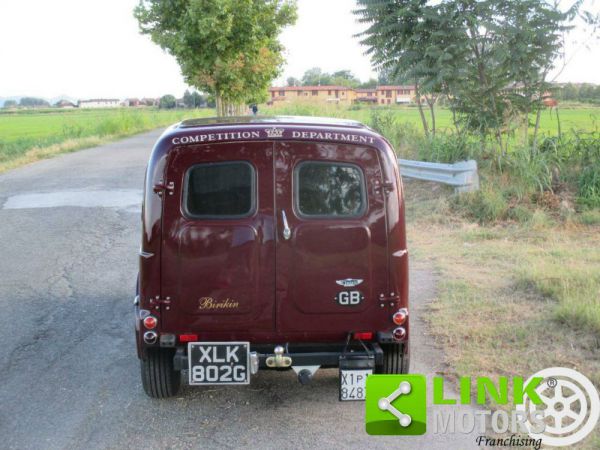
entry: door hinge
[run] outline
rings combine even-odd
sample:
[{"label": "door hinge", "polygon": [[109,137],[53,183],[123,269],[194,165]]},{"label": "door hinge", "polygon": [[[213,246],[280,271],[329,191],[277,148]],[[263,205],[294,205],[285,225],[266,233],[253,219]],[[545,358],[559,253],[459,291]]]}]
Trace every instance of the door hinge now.
[{"label": "door hinge", "polygon": [[165,305],[165,310],[170,310],[171,297],[160,298],[160,296],[155,296],[157,297],[152,298],[149,300],[149,304],[156,309],[160,309],[161,305]]},{"label": "door hinge", "polygon": [[160,197],[164,191],[168,191],[169,195],[173,195],[174,190],[176,185],[172,181],[165,184],[166,183],[159,183],[155,184],[153,188],[154,192],[158,194]]}]

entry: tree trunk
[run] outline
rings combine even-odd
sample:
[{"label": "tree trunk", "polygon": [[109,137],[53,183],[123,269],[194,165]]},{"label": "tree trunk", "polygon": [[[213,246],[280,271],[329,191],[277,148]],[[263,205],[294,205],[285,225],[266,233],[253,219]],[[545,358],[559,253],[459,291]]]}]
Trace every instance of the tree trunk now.
[{"label": "tree trunk", "polygon": [[500,119],[494,94],[489,87],[488,79],[485,68],[486,67],[482,58],[483,46],[481,53],[478,46],[477,39],[479,35],[476,28],[472,25],[469,27],[470,33],[470,38],[475,41],[471,45],[476,61],[476,65],[479,81],[483,88],[484,92],[488,92],[488,96],[493,113],[494,118],[496,122],[494,125],[495,136],[500,150],[500,155],[498,155],[498,161],[500,164],[500,158],[504,152],[503,141],[500,126],[502,122]]},{"label": "tree trunk", "polygon": [[216,104],[216,112],[218,117],[240,116],[245,115],[246,111],[244,104],[238,104],[230,102],[224,99],[220,94],[215,94]]},{"label": "tree trunk", "polygon": [[436,133],[436,123],[434,105],[435,105],[436,97],[432,96],[431,97],[431,98],[426,97],[426,100],[428,104],[430,110],[431,124],[431,132],[433,137],[435,137]]},{"label": "tree trunk", "polygon": [[459,127],[456,115],[456,111],[454,103],[450,99],[449,94],[446,94],[446,97],[449,103],[452,114],[452,118],[455,129],[458,134],[460,134],[460,127]]},{"label": "tree trunk", "polygon": [[418,82],[415,82],[415,92],[417,104],[423,127],[426,137],[429,138],[429,130],[427,121],[423,110]]},{"label": "tree trunk", "polygon": [[218,117],[222,117],[226,116],[225,103],[222,98],[220,94],[216,94],[215,96],[216,100],[216,112]]},{"label": "tree trunk", "polygon": [[537,148],[537,137],[539,129],[541,114],[541,105],[538,104],[535,127],[534,128],[534,132],[532,146],[534,152]]}]

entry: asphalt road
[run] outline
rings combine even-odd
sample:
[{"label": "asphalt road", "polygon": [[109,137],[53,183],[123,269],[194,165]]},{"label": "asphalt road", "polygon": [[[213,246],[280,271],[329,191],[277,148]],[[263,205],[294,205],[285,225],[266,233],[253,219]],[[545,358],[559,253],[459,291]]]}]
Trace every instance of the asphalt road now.
[{"label": "asphalt road", "polygon": [[[245,387],[192,388],[185,386],[176,399],[152,400],[142,391],[133,335],[133,301],[140,228],[139,204],[146,160],[159,131],[40,162],[0,175],[0,447],[17,449],[40,448],[237,448],[241,446],[268,448],[475,448],[475,436],[434,434],[416,437],[371,437],[364,432],[364,404],[357,402],[338,402],[336,370],[320,370],[310,386],[300,386],[292,372],[261,372]],[[412,372],[432,375],[442,369],[443,355],[432,344],[422,319],[427,312],[427,304],[435,296],[433,273],[425,267],[415,269],[411,267]]]}]

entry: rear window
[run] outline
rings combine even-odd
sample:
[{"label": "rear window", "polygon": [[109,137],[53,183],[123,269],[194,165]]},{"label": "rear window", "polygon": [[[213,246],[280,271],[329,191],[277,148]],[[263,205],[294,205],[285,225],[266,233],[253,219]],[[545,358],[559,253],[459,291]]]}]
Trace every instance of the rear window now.
[{"label": "rear window", "polygon": [[209,163],[194,165],[188,171],[186,179],[186,189],[184,201],[186,211],[188,215],[199,218],[231,218],[244,217],[250,215],[254,212],[255,198],[254,188],[255,184],[255,174],[254,169],[248,162]]},{"label": "rear window", "polygon": [[363,174],[360,168],[352,164],[321,162],[303,162],[295,168],[296,206],[300,215],[315,217],[355,217],[361,215],[366,207],[366,199]]}]

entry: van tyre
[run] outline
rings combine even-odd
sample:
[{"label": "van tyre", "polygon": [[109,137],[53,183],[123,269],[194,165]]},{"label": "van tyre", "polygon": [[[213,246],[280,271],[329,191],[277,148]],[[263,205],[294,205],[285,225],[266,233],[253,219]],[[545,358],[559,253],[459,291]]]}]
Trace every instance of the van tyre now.
[{"label": "van tyre", "polygon": [[148,349],[145,358],[141,360],[141,375],[143,388],[147,395],[153,398],[165,398],[173,396],[179,391],[181,379],[180,372],[175,370],[173,364],[174,351],[171,349]]},{"label": "van tyre", "polygon": [[409,355],[408,351],[405,352],[404,346],[409,344],[380,344],[383,351],[383,365],[379,366],[377,372],[381,374],[407,374],[409,371]]}]

